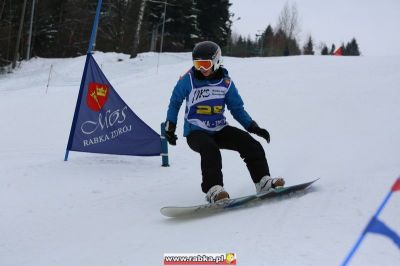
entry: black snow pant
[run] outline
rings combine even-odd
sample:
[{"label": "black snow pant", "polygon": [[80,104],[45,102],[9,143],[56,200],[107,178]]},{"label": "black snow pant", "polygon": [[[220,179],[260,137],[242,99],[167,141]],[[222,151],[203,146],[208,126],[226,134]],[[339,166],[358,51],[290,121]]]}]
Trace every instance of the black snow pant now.
[{"label": "black snow pant", "polygon": [[214,134],[209,134],[202,131],[192,131],[187,137],[187,142],[191,149],[199,153],[201,157],[202,183],[201,186],[203,192],[207,193],[210,188],[215,185],[223,185],[222,162],[220,149],[224,149],[238,151],[241,157],[246,164],[254,183],[258,183],[264,175],[270,175],[268,165],[262,145],[247,132],[232,126],[227,126]]}]

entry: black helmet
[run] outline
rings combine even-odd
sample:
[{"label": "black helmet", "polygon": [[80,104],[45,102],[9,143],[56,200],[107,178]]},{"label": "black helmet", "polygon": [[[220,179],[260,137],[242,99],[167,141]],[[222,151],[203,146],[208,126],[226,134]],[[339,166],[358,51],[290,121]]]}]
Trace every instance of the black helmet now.
[{"label": "black helmet", "polygon": [[192,59],[195,60],[212,60],[213,66],[213,71],[219,70],[218,69],[222,63],[221,50],[218,44],[215,43],[211,41],[202,41],[204,42],[197,43],[194,48],[192,54]]}]

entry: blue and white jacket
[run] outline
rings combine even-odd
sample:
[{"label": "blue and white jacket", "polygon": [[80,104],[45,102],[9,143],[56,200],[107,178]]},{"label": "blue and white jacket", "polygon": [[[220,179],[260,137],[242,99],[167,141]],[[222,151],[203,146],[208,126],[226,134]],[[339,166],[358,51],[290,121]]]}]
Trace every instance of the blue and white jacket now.
[{"label": "blue and white jacket", "polygon": [[201,130],[212,134],[222,129],[228,124],[224,115],[225,108],[226,106],[232,115],[245,129],[252,123],[252,119],[244,109],[244,104],[237,90],[226,69],[222,68],[222,75],[215,79],[199,79],[195,77],[194,66],[187,73],[180,78],[175,87],[171,96],[167,115],[167,119],[176,125],[178,113],[183,101],[186,100],[184,131],[184,137],[189,135],[192,131]]}]

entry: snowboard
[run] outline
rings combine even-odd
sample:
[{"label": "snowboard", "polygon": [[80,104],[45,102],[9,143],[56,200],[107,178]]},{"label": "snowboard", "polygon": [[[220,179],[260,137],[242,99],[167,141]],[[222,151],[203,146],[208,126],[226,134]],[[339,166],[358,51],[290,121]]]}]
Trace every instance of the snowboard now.
[{"label": "snowboard", "polygon": [[287,195],[291,193],[303,190],[307,188],[319,179],[316,179],[312,181],[291,186],[283,187],[276,188],[267,192],[263,194],[257,195],[256,194],[235,198],[230,199],[215,203],[210,203],[192,206],[172,206],[164,207],[160,209],[161,214],[165,216],[175,218],[191,216],[198,215],[207,215],[244,206],[252,202],[260,201],[275,198],[280,196]]}]

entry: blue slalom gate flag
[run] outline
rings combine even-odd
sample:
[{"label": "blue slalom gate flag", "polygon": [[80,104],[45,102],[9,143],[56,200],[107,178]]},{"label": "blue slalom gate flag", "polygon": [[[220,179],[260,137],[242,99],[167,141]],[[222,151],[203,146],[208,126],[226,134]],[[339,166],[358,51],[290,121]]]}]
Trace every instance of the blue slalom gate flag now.
[{"label": "blue slalom gate flag", "polygon": [[373,217],[365,230],[371,233],[380,234],[389,238],[396,244],[399,249],[400,249],[400,237],[397,233],[387,226],[384,222],[380,221],[377,217]]},{"label": "blue slalom gate flag", "polygon": [[128,106],[117,93],[102,72],[90,52],[87,56],[79,94],[68,143],[67,150],[96,153],[144,156],[159,156],[161,153],[161,142],[160,135],[143,122]]},{"label": "blue slalom gate flag", "polygon": [[393,193],[400,191],[400,177],[397,179],[389,192],[368,224],[361,234],[352,248],[344,260],[342,266],[348,265],[350,261],[358,249],[358,248],[365,237],[369,232],[371,233],[380,234],[389,238],[395,243],[399,249],[400,247],[400,238],[398,234],[381,221],[378,218],[380,214],[385,207],[387,203],[391,197]]}]

